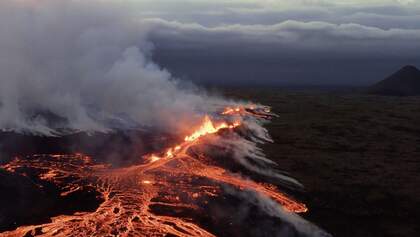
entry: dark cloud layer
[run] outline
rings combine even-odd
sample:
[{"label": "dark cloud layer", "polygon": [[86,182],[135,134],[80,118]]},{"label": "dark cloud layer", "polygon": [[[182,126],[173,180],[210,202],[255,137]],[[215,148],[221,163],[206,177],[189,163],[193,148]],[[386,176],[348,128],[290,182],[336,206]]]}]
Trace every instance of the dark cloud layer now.
[{"label": "dark cloud layer", "polygon": [[185,0],[177,1],[163,0],[157,1],[144,0],[131,2],[132,6],[142,13],[142,19],[150,25],[150,33],[149,38],[155,45],[154,59],[161,65],[167,68],[177,76],[201,83],[212,84],[241,84],[284,85],[288,84],[309,85],[368,85],[381,79],[406,64],[420,65],[419,43],[420,2],[416,0],[285,0],[278,1],[264,0],[212,0]]},{"label": "dark cloud layer", "polygon": [[[68,16],[68,23],[76,21],[81,15],[92,10],[99,11],[108,17],[123,16],[127,20],[136,22],[136,27],[141,28],[141,39],[131,36],[125,36],[138,42],[128,42],[141,50],[146,56],[151,55],[158,65],[167,69],[176,76],[200,83],[213,84],[242,84],[285,85],[289,84],[308,85],[367,85],[379,80],[406,64],[420,65],[420,57],[418,53],[420,46],[420,2],[416,0],[285,0],[278,1],[268,0],[178,0],[126,0],[122,1],[104,0],[90,4],[86,3],[76,11],[65,11]],[[7,22],[20,21],[4,7],[0,11],[3,16],[9,15],[0,23],[6,32],[16,32],[15,28]],[[13,0],[22,3],[40,5],[39,0]],[[116,54],[102,56],[100,61],[112,61]],[[154,44],[154,51],[145,50],[150,44]],[[50,19],[56,19],[57,15],[49,14]],[[9,33],[4,35],[3,39],[14,35]],[[63,36],[67,42],[73,37]],[[113,35],[121,35],[123,29]],[[81,2],[76,0],[67,2]],[[7,50],[14,49],[8,46]]]},{"label": "dark cloud layer", "polygon": [[265,85],[270,84],[285,85],[289,84],[301,85],[305,84],[316,85],[366,85],[381,79],[401,66],[407,64],[419,64],[420,34],[420,29],[401,29],[395,28],[385,29],[352,23],[346,24],[336,24],[325,22],[312,22],[286,21],[271,25],[227,25],[215,27],[207,27],[197,24],[189,24],[165,21],[160,19],[144,20],[151,28],[149,36],[156,47],[155,59],[179,76],[203,83],[210,84],[252,84]]}]

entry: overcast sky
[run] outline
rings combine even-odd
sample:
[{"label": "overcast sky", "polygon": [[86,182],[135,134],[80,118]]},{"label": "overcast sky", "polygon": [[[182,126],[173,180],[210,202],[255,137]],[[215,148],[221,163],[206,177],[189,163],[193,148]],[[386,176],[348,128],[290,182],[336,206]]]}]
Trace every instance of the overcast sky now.
[{"label": "overcast sky", "polygon": [[[67,2],[89,3],[84,9],[97,12],[111,6],[116,16],[133,19],[145,33],[147,39],[155,47],[149,56],[159,65],[165,68],[177,77],[200,84],[291,85],[369,85],[382,79],[407,64],[420,65],[420,0],[223,0],[93,0],[89,1],[71,0]],[[48,6],[44,0],[12,0],[36,6]],[[79,12],[74,11],[67,14],[77,20]]]},{"label": "overcast sky", "polygon": [[368,85],[381,79],[406,64],[420,65],[420,0],[414,0],[234,0],[230,1],[214,0],[147,0],[139,1],[133,0],[128,3],[144,19],[151,25],[150,39],[155,45],[154,59],[160,64],[172,71],[176,76],[200,83],[217,84],[221,83],[238,84],[315,85]]}]

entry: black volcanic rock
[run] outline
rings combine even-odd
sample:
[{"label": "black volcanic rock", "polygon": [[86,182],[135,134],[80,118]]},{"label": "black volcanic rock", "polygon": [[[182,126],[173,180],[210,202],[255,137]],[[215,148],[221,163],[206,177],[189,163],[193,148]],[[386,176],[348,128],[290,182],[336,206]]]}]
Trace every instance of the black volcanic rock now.
[{"label": "black volcanic rock", "polygon": [[394,74],[372,86],[368,89],[368,93],[373,94],[381,95],[398,96],[409,96],[420,95],[420,71],[416,67],[412,66],[405,66]]},{"label": "black volcanic rock", "polygon": [[[103,201],[102,197],[96,190],[88,188],[78,190],[64,197],[60,195],[61,191],[59,187],[50,182],[19,174],[10,172],[0,168],[0,237],[2,231],[12,230],[20,226],[25,225],[48,223],[51,217],[62,215],[70,215],[76,212],[92,211],[96,210]],[[36,173],[35,169],[29,170],[29,173]]]}]

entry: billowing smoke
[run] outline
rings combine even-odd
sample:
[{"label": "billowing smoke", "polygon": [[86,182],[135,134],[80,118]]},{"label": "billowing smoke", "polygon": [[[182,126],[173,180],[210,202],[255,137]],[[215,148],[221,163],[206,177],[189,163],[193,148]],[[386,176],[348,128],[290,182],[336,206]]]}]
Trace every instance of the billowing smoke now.
[{"label": "billowing smoke", "polygon": [[[287,186],[291,189],[302,189],[303,185],[296,180],[281,172],[275,169],[277,164],[266,157],[262,149],[257,145],[261,144],[274,142],[273,141],[265,128],[264,128],[262,123],[267,122],[263,119],[257,119],[251,116],[243,116],[243,125],[240,132],[243,135],[233,134],[226,138],[220,137],[208,139],[210,144],[223,148],[225,150],[232,151],[231,156],[233,160],[244,168],[248,170],[263,176],[270,177],[283,186]],[[275,114],[267,113],[267,115],[275,116]]]},{"label": "billowing smoke", "polygon": [[333,236],[318,227],[307,221],[303,219],[299,216],[294,213],[291,213],[285,210],[280,206],[272,200],[251,191],[239,192],[229,187],[226,187],[225,190],[232,195],[236,196],[242,199],[246,202],[251,203],[259,207],[269,215],[273,217],[277,217],[281,219],[284,223],[283,225],[278,225],[275,231],[270,230],[267,234],[267,230],[261,229],[262,233],[257,234],[257,236],[274,236],[278,237],[291,236],[300,236],[304,237],[308,236],[315,237],[331,237]]},{"label": "billowing smoke", "polygon": [[[172,77],[170,73],[150,60],[154,45],[148,40],[151,21],[142,21],[138,13],[120,3],[104,0],[92,0],[88,1],[76,0],[63,1],[53,0],[1,0],[0,8],[0,131],[10,131],[50,136],[57,136],[77,132],[107,132],[119,129],[160,129],[167,131],[181,132],[196,123],[201,122],[204,114],[214,114],[226,105],[227,101],[209,96],[183,84]],[[272,169],[273,162],[265,158],[257,144],[271,140],[261,121],[248,118],[243,121],[245,137],[238,136],[232,139],[219,139],[214,142],[233,151],[232,158],[247,170],[280,180],[282,184],[295,187],[301,186],[297,181]],[[321,236],[314,227],[301,220],[298,216],[286,214],[273,203],[254,196],[249,199],[273,216],[287,220],[297,229],[305,234],[315,231],[316,236]]]},{"label": "billowing smoke", "polygon": [[0,76],[1,80],[0,93],[0,129],[11,131],[48,135],[59,135],[66,133],[79,131],[92,132],[99,131],[104,132],[121,128],[146,128],[150,127],[170,129],[183,129],[179,126],[190,121],[203,110],[210,110],[210,104],[216,103],[215,99],[206,98],[201,92],[199,96],[191,90],[180,89],[180,82],[171,77],[170,73],[149,60],[154,46],[147,40],[148,32],[148,25],[140,20],[140,16],[120,3],[96,0],[92,1],[18,0],[5,0],[0,2]]}]

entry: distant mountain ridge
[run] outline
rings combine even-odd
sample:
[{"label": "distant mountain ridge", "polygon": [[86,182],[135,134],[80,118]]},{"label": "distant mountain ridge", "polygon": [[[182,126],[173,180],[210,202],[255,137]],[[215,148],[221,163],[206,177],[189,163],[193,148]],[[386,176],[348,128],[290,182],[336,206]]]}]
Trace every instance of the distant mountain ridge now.
[{"label": "distant mountain ridge", "polygon": [[402,68],[398,71],[387,78],[375,84],[368,88],[368,93],[373,94],[381,95],[398,96],[409,96],[420,95],[420,70],[413,66],[409,65]]}]

